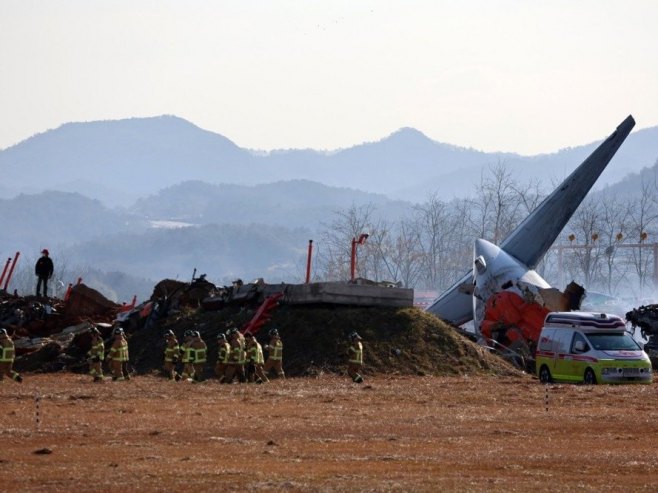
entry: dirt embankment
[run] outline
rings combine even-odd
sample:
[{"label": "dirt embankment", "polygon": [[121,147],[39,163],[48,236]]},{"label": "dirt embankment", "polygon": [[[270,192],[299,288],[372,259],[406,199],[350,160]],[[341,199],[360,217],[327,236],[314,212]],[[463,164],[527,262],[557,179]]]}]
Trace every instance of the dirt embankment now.
[{"label": "dirt embankment", "polygon": [[[488,352],[457,333],[454,329],[434,316],[416,308],[403,308],[305,307],[281,305],[274,314],[272,320],[256,336],[263,345],[268,341],[267,331],[274,326],[278,329],[284,343],[284,368],[287,374],[293,376],[316,375],[325,372],[342,372],[345,368],[348,334],[355,330],[363,337],[365,374],[435,375],[482,374],[514,375],[518,372],[506,362]],[[220,311],[184,310],[176,315],[172,315],[149,331],[136,331],[129,340],[132,363],[141,374],[161,368],[164,345],[163,333],[172,329],[182,341],[184,330],[193,329],[200,331],[209,348],[209,361],[214,362],[217,354],[216,334],[232,326],[240,327],[252,317],[253,309],[227,307]],[[211,375],[210,364],[206,374]]]}]

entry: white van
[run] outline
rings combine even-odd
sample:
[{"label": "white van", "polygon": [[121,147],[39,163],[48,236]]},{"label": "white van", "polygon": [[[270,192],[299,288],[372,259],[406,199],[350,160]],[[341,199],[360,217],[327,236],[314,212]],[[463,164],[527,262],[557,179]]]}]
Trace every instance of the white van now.
[{"label": "white van", "polygon": [[536,372],[541,382],[583,382],[587,384],[606,383],[652,383],[652,369],[649,357],[627,331],[624,320],[616,315],[586,312],[551,312],[546,316],[537,346],[536,357]]}]

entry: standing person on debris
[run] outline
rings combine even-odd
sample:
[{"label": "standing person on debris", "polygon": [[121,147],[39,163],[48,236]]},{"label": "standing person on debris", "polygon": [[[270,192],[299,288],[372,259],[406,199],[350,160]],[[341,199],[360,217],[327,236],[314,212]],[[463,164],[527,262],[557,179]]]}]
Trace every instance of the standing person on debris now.
[{"label": "standing person on debris", "polygon": [[194,381],[199,382],[204,381],[204,369],[207,358],[207,345],[203,340],[199,331],[195,331],[191,344],[193,352]]},{"label": "standing person on debris", "polygon": [[225,334],[220,332],[217,336],[218,351],[217,356],[217,360],[215,368],[215,374],[219,379],[220,383],[224,381],[226,368],[229,360],[231,349],[230,345],[227,340]]},{"label": "standing person on debris", "polygon": [[179,380],[180,378],[176,371],[175,366],[180,356],[180,347],[177,339],[173,331],[170,330],[164,334],[166,345],[164,355],[164,375],[171,380]]},{"label": "standing person on debris", "polygon": [[194,376],[193,355],[194,350],[191,345],[194,335],[194,331],[190,330],[186,330],[184,334],[184,343],[180,346],[180,351],[182,355],[183,370],[180,378],[191,382]]},{"label": "standing person on debris", "polygon": [[244,346],[241,341],[241,335],[237,328],[232,328],[227,331],[230,347],[230,354],[225,372],[224,384],[231,384],[236,375],[241,383],[245,382],[244,365]]},{"label": "standing person on debris", "polygon": [[103,380],[103,374],[102,365],[105,355],[105,349],[103,340],[100,332],[96,327],[92,327],[90,331],[92,339],[91,344],[91,348],[88,352],[89,369],[89,373],[93,378],[93,382],[98,382]]},{"label": "standing person on debris", "polygon": [[270,382],[263,371],[264,360],[262,347],[253,334],[249,333],[244,337],[246,338],[247,358],[247,363],[250,367],[249,378],[249,382],[263,383]]},{"label": "standing person on debris", "polygon": [[347,370],[349,375],[355,383],[363,383],[363,378],[359,373],[363,365],[363,347],[361,341],[362,339],[356,331],[355,331],[350,334],[350,345],[347,352],[349,357]]},{"label": "standing person on debris", "polygon": [[35,273],[38,278],[36,289],[36,296],[40,297],[41,288],[43,285],[43,296],[47,298],[47,286],[48,280],[52,277],[54,270],[54,266],[47,249],[43,249],[41,252],[42,256],[37,261],[35,265]]},{"label": "standing person on debris", "polygon": [[114,340],[110,350],[107,356],[111,363],[112,377],[113,381],[122,380],[130,380],[130,375],[127,368],[129,358],[128,345],[123,329],[119,327],[117,327],[113,330]]},{"label": "standing person on debris", "polygon": [[275,372],[277,377],[282,378],[286,378],[282,366],[282,360],[283,344],[278,331],[276,328],[272,328],[269,332],[270,339],[269,344],[264,347],[268,352],[268,357],[263,369],[264,374],[268,376],[271,371]]},{"label": "standing person on debris", "polygon": [[10,377],[20,384],[23,380],[22,376],[17,372],[13,370],[13,365],[15,358],[15,350],[13,342],[5,329],[0,329],[0,381],[4,380],[5,375]]}]

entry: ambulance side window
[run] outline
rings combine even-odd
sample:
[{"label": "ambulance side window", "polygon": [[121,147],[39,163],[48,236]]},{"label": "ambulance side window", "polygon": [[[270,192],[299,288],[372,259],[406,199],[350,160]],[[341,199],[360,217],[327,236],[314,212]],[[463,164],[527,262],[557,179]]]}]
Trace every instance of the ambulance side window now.
[{"label": "ambulance side window", "polygon": [[576,332],[573,339],[570,352],[573,353],[583,353],[589,351],[590,348],[585,339],[580,333]]}]

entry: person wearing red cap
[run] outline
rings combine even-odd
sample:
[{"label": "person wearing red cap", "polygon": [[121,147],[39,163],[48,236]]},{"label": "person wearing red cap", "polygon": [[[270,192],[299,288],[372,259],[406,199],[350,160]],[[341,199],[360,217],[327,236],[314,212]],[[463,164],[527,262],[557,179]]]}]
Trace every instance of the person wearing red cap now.
[{"label": "person wearing red cap", "polygon": [[54,270],[54,266],[52,261],[49,256],[49,252],[46,248],[41,251],[42,255],[37,261],[35,267],[35,273],[38,278],[36,289],[36,296],[39,297],[41,290],[41,286],[43,286],[43,296],[47,298],[47,282],[52,277]]}]

